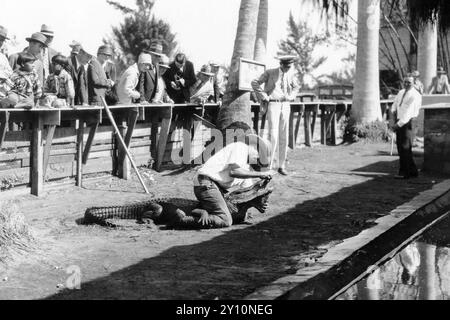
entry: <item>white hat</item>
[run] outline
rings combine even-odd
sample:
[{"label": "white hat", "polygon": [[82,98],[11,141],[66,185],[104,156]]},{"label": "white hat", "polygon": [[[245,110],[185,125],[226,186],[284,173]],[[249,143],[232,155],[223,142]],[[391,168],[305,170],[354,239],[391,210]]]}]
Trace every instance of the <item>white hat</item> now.
[{"label": "white hat", "polygon": [[142,53],[142,55],[141,53],[138,59],[138,63],[141,64],[152,64],[152,58],[150,54],[146,53]]}]

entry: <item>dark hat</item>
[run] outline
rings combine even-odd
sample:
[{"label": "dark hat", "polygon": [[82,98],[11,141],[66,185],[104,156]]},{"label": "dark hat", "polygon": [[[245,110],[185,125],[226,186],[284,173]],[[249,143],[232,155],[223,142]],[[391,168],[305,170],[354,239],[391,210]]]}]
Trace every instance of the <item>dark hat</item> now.
[{"label": "dark hat", "polygon": [[446,73],[446,72],[443,67],[438,67],[437,71],[438,75],[440,73]]},{"label": "dark hat", "polygon": [[149,49],[149,53],[157,56],[162,57],[163,55],[163,46],[159,43],[155,42],[153,43],[152,43]]},{"label": "dark hat", "polygon": [[297,57],[293,55],[283,55],[285,56],[280,56],[276,58],[281,61],[280,62],[280,63],[285,64],[290,64],[294,63],[297,59]]},{"label": "dark hat", "polygon": [[0,26],[0,38],[9,39],[7,36],[7,32],[8,33],[6,28],[2,26]]},{"label": "dark hat", "polygon": [[44,23],[41,27],[41,31],[40,32],[46,36],[48,37],[52,37],[54,36],[54,32],[52,28],[49,26],[45,24]]},{"label": "dark hat", "polygon": [[33,62],[37,60],[39,58],[34,55],[30,53],[26,52],[22,52],[18,54],[17,64],[21,66],[28,62]]},{"label": "dark hat", "polygon": [[26,41],[31,42],[38,42],[42,44],[46,47],[47,47],[47,39],[45,35],[39,32],[31,34],[33,35],[30,36],[32,37],[26,38]]},{"label": "dark hat", "polygon": [[112,46],[107,45],[103,45],[99,47],[97,55],[102,54],[110,56],[113,56],[113,51],[111,47]]}]

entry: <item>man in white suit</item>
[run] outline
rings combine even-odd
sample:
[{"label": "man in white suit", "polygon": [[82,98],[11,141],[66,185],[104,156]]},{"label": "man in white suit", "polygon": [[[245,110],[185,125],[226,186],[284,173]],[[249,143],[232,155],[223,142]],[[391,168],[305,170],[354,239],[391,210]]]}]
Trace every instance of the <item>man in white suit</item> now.
[{"label": "man in white suit", "polygon": [[[299,85],[294,72],[292,66],[296,58],[295,56],[283,56],[278,58],[280,61],[280,68],[266,70],[259,78],[252,81],[252,87],[261,103],[263,115],[267,111],[268,129],[263,133],[263,137],[271,142],[273,150],[272,169],[278,168],[278,172],[283,175],[288,175],[286,168],[286,163],[288,144],[289,120],[291,109],[290,103],[295,100],[299,89]],[[264,89],[261,88],[262,84],[264,84]]]}]

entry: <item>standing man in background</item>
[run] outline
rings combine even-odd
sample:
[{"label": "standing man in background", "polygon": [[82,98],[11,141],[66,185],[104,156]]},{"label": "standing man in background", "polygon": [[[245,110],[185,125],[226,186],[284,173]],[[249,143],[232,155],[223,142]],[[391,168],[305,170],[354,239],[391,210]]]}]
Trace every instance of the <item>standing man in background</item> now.
[{"label": "standing man in background", "polygon": [[54,37],[54,33],[53,29],[49,26],[45,24],[44,23],[41,27],[41,31],[40,31],[47,39],[46,43],[47,45],[48,46],[43,48],[42,53],[40,59],[43,65],[44,71],[44,77],[45,81],[46,79],[49,75],[54,73],[54,69],[52,63],[52,59],[56,54],[57,56],[57,51],[53,49],[50,47],[53,41]]},{"label": "standing man in background", "polygon": [[193,63],[187,60],[186,55],[182,53],[178,53],[175,58],[175,61],[170,65],[170,69],[165,73],[164,78],[167,90],[170,97],[176,104],[182,104],[189,103],[190,99],[190,91],[192,86],[196,83],[197,79],[196,77]]},{"label": "standing man in background", "polygon": [[[295,56],[283,56],[278,58],[280,62],[280,67],[275,69],[270,69],[264,72],[259,78],[252,81],[252,87],[261,103],[261,110],[263,114],[267,113],[268,125],[268,129],[263,134],[263,138],[269,140],[274,149],[271,170],[278,167],[278,172],[283,175],[288,175],[286,167],[286,162],[288,147],[288,143],[289,121],[291,109],[290,102],[294,101],[298,93],[299,87],[295,74],[292,71],[292,66],[296,58]],[[261,87],[264,83],[264,89]],[[276,161],[277,165],[273,165]]]},{"label": "standing man in background", "polygon": [[414,79],[411,75],[404,78],[404,88],[399,92],[394,101],[392,108],[392,114],[389,118],[394,120],[394,124],[391,125],[392,130],[396,133],[397,147],[400,160],[399,174],[394,178],[399,179],[406,179],[413,178],[418,176],[418,171],[413,158],[412,148],[413,144],[413,127],[412,120],[418,116],[422,101],[422,97],[418,91],[414,89]]},{"label": "standing man in background", "polygon": [[[13,71],[9,63],[7,58],[4,54],[0,52],[0,72],[4,77],[8,77],[8,78],[12,75]],[[4,42],[8,39],[7,34],[7,29],[2,26],[0,26],[0,50],[3,46]]]}]

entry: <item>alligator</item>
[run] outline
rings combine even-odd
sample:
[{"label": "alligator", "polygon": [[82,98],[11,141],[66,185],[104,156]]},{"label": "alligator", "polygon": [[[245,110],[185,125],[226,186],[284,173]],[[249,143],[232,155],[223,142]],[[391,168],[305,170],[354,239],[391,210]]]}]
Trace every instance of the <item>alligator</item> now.
[{"label": "alligator", "polygon": [[[131,219],[135,220],[139,223],[149,223],[151,219],[155,224],[165,224],[170,227],[196,229],[209,228],[212,226],[203,226],[198,223],[198,219],[203,214],[207,214],[207,211],[201,209],[200,204],[197,200],[174,198],[155,198],[153,199],[133,204],[121,206],[99,207],[88,208],[85,213],[84,220],[84,224],[97,224],[108,227],[114,227],[118,226],[109,220],[115,219]],[[261,213],[265,213],[268,207],[268,198],[274,189],[268,186],[270,179],[266,179],[259,181],[250,187],[227,193],[223,195],[233,219],[233,224],[237,224],[244,223],[247,217],[247,211],[252,207],[256,209]]]}]

